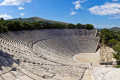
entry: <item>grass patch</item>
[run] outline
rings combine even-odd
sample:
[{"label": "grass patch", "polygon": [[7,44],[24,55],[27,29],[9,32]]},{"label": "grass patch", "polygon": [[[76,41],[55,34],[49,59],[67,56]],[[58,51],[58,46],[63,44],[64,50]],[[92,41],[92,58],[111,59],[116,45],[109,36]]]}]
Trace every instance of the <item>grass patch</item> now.
[{"label": "grass patch", "polygon": [[117,65],[114,67],[119,68],[120,68],[120,65]]}]

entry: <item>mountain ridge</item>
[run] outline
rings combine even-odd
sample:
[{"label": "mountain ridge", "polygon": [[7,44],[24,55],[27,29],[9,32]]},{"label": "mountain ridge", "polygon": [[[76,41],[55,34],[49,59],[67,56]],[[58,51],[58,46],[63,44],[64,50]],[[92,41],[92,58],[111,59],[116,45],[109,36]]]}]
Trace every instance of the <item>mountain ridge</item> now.
[{"label": "mountain ridge", "polygon": [[114,31],[120,31],[120,27],[112,27],[114,28],[110,28],[109,30]]},{"label": "mountain ridge", "polygon": [[[21,21],[24,22],[45,22],[52,23],[56,23],[69,24],[67,22],[63,22],[59,21],[49,20],[38,17],[30,17],[28,18],[21,18]],[[11,21],[19,21],[20,18],[15,18],[13,19],[8,19]]]}]

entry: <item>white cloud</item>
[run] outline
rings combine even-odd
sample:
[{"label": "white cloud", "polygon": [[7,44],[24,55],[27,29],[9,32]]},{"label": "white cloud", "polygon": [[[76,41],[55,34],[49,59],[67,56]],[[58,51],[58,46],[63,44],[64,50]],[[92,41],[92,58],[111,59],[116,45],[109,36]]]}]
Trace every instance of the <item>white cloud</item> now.
[{"label": "white cloud", "polygon": [[26,14],[24,13],[20,13],[21,16],[24,16]]},{"label": "white cloud", "polygon": [[30,0],[4,0],[1,4],[0,2],[0,6],[15,6],[20,5],[24,5],[24,3],[30,3],[32,1]]},{"label": "white cloud", "polygon": [[23,10],[24,8],[25,7],[20,7],[22,6],[18,7],[18,10]]},{"label": "white cloud", "polygon": [[99,15],[120,15],[120,3],[106,3],[103,5],[99,6],[95,6],[91,8],[89,8],[89,11],[94,14]]},{"label": "white cloud", "polygon": [[71,11],[70,15],[75,15],[77,13],[75,11]]},{"label": "white cloud", "polygon": [[80,4],[76,4],[75,7],[75,9],[79,9],[82,8]]},{"label": "white cloud", "polygon": [[5,20],[7,19],[11,19],[14,18],[6,13],[4,14],[0,14],[0,18],[4,18]]},{"label": "white cloud", "polygon": [[111,0],[114,1],[120,1],[118,0]]},{"label": "white cloud", "polygon": [[82,8],[81,3],[83,3],[87,0],[79,0],[72,3],[75,4],[75,9],[78,9]]}]

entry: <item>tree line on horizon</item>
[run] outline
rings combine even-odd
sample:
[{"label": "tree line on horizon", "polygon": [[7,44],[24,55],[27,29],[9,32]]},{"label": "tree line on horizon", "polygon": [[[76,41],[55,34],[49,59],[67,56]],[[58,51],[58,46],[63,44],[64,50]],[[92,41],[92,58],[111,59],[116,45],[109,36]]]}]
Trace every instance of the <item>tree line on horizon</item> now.
[{"label": "tree line on horizon", "polygon": [[69,24],[55,23],[45,22],[41,21],[37,22],[22,22],[20,17],[19,21],[14,21],[4,20],[2,17],[0,20],[0,33],[4,32],[13,31],[17,31],[28,30],[32,30],[47,29],[90,29],[88,30],[94,29],[94,26],[91,24],[86,24],[84,25],[79,23],[75,25],[76,24]]},{"label": "tree line on horizon", "polygon": [[110,48],[114,48],[112,49],[117,53],[113,53],[113,57],[117,60],[117,64],[116,67],[120,67],[120,31],[112,31],[108,29],[102,29],[99,34],[100,38],[100,43],[101,41],[102,45],[112,47]]}]

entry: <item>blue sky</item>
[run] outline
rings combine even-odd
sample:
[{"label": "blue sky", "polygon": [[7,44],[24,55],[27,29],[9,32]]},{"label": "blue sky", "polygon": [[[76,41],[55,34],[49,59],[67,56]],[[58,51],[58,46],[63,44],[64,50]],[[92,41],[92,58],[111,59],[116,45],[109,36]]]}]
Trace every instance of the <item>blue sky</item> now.
[{"label": "blue sky", "polygon": [[92,24],[97,28],[109,28],[118,26],[119,28],[120,24],[120,0],[0,0],[0,17],[4,17],[6,19],[16,18],[20,17],[24,18],[31,17],[38,17],[50,20],[53,20],[65,22],[77,24],[76,23],[88,24]]}]

